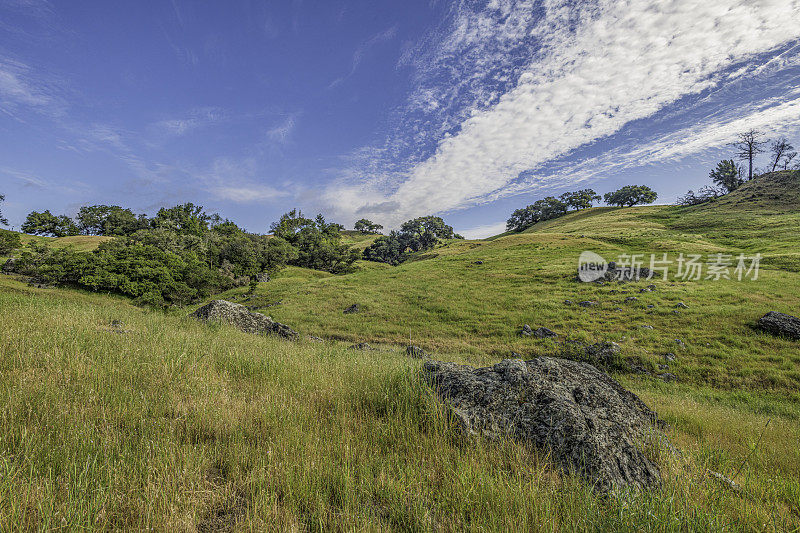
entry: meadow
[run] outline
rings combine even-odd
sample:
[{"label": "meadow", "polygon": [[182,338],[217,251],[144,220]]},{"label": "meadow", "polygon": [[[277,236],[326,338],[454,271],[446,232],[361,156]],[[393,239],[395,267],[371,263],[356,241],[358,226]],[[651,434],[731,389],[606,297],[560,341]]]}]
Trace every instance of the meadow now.
[{"label": "meadow", "polygon": [[[219,296],[254,308],[306,334],[326,338],[326,343],[292,342],[244,334],[230,327],[200,323],[189,316],[198,305],[164,312],[135,307],[124,297],[61,288],[41,289],[0,274],[0,529],[15,530],[326,531],[330,530],[491,531],[625,531],[796,530],[800,529],[800,350],[796,341],[770,336],[752,327],[770,309],[798,315],[800,280],[797,264],[797,207],[783,195],[759,209],[748,203],[680,208],[662,206],[624,209],[595,208],[541,224],[527,232],[483,241],[450,241],[399,267],[359,262],[357,272],[339,276],[290,266],[251,294],[246,286]],[[656,450],[665,481],[663,491],[597,494],[580,479],[558,474],[544,453],[522,444],[465,439],[418,374],[422,363],[405,355],[405,344],[419,344],[435,358],[486,366],[517,352],[526,358],[563,353],[557,341],[518,337],[518,328],[525,323],[585,342],[616,341],[625,357],[655,371],[669,352],[678,357],[668,368],[679,380],[667,383],[648,374],[622,373],[614,377],[637,394],[669,424],[667,433],[682,455]],[[638,292],[652,282],[583,284],[574,280],[579,253],[590,249],[611,260],[621,253],[761,253],[764,257],[758,280],[655,280],[653,292]],[[735,492],[708,475],[708,468],[734,479],[741,489]],[[366,341],[380,350],[354,351],[348,345]],[[366,246],[370,237],[350,236],[354,245]],[[361,306],[359,314],[342,313],[353,302]],[[598,304],[585,308],[575,304],[586,299]]]}]

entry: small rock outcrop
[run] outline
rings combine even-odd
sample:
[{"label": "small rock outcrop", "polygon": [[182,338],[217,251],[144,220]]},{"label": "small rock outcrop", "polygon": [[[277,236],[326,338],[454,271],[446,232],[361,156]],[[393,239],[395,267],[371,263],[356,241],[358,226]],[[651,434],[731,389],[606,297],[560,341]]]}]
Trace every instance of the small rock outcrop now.
[{"label": "small rock outcrop", "polygon": [[642,451],[643,444],[655,429],[656,415],[634,394],[626,390],[610,377],[589,364],[557,358],[541,357],[530,361],[509,359],[487,368],[475,368],[445,362],[427,361],[422,369],[424,377],[450,409],[462,430],[468,434],[495,439],[504,437],[533,444],[551,456],[563,471],[576,471],[599,490],[608,490],[630,486],[655,489],[662,483],[659,469]]},{"label": "small rock outcrop", "polygon": [[354,344],[350,346],[349,345],[349,349],[364,351],[373,351],[378,349],[374,348],[369,344],[365,342],[361,342],[361,343]]},{"label": "small rock outcrop", "polygon": [[269,273],[263,272],[262,273],[258,273],[256,276],[256,281],[260,283],[265,283],[270,281],[271,279]]},{"label": "small rock outcrop", "polygon": [[597,305],[597,302],[593,301],[587,301],[582,301],[578,303],[579,306],[584,307],[592,307]]},{"label": "small rock outcrop", "polygon": [[539,338],[550,338],[557,337],[557,334],[551,330],[545,327],[540,327],[532,332],[534,337]]},{"label": "small rock outcrop", "polygon": [[616,342],[599,342],[585,347],[585,352],[586,356],[593,365],[608,368],[615,367],[617,362],[616,359],[620,356],[621,348]]},{"label": "small rock outcrop", "polygon": [[360,308],[359,304],[352,304],[352,305],[346,308],[343,312],[345,314],[354,314],[359,312]]},{"label": "small rock outcrop", "polygon": [[298,333],[288,326],[275,321],[265,315],[251,311],[243,305],[223,300],[213,300],[193,313],[193,317],[206,321],[215,321],[233,325],[245,333],[275,335],[287,339],[294,340],[299,337]]},{"label": "small rock outcrop", "polygon": [[770,311],[758,320],[758,326],[762,329],[772,334],[785,336],[796,340],[800,340],[800,319],[790,315],[774,311]]},{"label": "small rock outcrop", "polygon": [[414,345],[408,345],[406,348],[406,352],[410,357],[419,359],[428,357],[428,355],[421,347]]},{"label": "small rock outcrop", "polygon": [[533,331],[529,324],[524,324],[521,329],[518,333],[519,336],[531,336],[533,333]]}]

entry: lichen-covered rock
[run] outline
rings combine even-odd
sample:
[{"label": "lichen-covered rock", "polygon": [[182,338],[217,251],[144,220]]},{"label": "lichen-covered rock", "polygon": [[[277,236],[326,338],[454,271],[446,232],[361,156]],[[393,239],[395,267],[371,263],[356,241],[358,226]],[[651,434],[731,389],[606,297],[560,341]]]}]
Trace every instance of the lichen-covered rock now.
[{"label": "lichen-covered rock", "polygon": [[360,308],[359,304],[353,304],[345,309],[343,312],[345,314],[354,314],[359,312]]},{"label": "lichen-covered rock", "polygon": [[530,361],[508,359],[488,368],[475,368],[445,362],[427,361],[423,369],[424,377],[446,403],[466,433],[494,439],[505,437],[532,443],[550,455],[563,470],[577,472],[600,491],[629,486],[644,488],[657,488],[662,484],[659,469],[642,451],[643,444],[656,430],[657,417],[636,395],[626,390],[610,377],[589,364],[557,358],[541,357]]},{"label": "lichen-covered rock", "polygon": [[758,320],[758,324],[762,329],[773,334],[785,336],[796,340],[800,340],[800,319],[790,315],[773,311],[771,311]]},{"label": "lichen-covered rock", "polygon": [[274,335],[293,340],[298,338],[299,334],[288,326],[275,321],[265,315],[250,311],[246,306],[223,300],[214,300],[194,312],[193,316],[202,320],[220,322],[230,324],[247,333]]}]

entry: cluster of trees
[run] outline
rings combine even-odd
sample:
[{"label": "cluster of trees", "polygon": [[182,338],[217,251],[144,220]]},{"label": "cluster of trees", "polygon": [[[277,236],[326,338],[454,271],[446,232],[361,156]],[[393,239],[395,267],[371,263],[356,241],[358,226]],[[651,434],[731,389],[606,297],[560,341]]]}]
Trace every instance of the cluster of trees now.
[{"label": "cluster of trees", "polygon": [[383,227],[382,225],[374,223],[367,219],[361,219],[356,222],[354,226],[354,230],[360,233],[365,235],[374,234],[379,234]]},{"label": "cluster of trees", "polygon": [[343,226],[339,224],[327,222],[320,213],[314,220],[305,218],[300,210],[293,210],[283,215],[270,227],[274,238],[287,243],[296,251],[296,255],[288,260],[289,264],[336,273],[346,273],[352,271],[354,262],[360,258],[360,253],[341,243],[341,233]]},{"label": "cluster of trees", "polygon": [[515,210],[507,221],[506,227],[508,231],[521,231],[539,222],[557,218],[567,213],[570,208],[577,210],[586,209],[591,207],[603,198],[608,205],[625,206],[652,203],[657,199],[657,193],[646,186],[640,185],[623,186],[620,190],[607,193],[602,198],[593,189],[587,189],[571,192],[567,192],[558,197],[549,196],[523,208]]},{"label": "cluster of trees", "polygon": [[340,243],[342,225],[327,222],[321,215],[309,220],[297,209],[285,214],[271,226],[272,236],[248,233],[229,220],[205,212],[202,206],[187,203],[159,210],[152,219],[118,206],[95,205],[81,208],[74,219],[47,211],[30,213],[22,227],[26,233],[59,237],[78,234],[113,236],[117,238],[100,244],[93,252],[78,252],[68,248],[54,249],[37,242],[30,243],[14,261],[14,271],[34,277],[46,283],[70,284],[93,290],[114,292],[133,297],[140,303],[153,305],[186,304],[232,287],[255,283],[261,273],[272,273],[289,264],[337,273],[348,272],[361,254]]},{"label": "cluster of trees", "polygon": [[[135,298],[139,303],[153,305],[177,304],[183,305],[233,287],[254,282],[258,273],[273,272],[298,257],[298,251],[283,239],[247,233],[232,222],[204,212],[202,207],[188,203],[160,210],[151,220],[141,216],[128,217],[129,211],[113,206],[93,206],[83,209],[74,225],[91,234],[118,235],[115,239],[102,243],[93,252],[78,252],[68,248],[55,249],[34,241],[25,248],[14,263],[14,270],[47,283],[70,284],[96,291],[116,292]],[[39,228],[39,234],[58,235],[35,225],[43,220],[40,213],[32,213],[26,221],[26,228]]]},{"label": "cluster of trees", "polygon": [[[739,133],[736,140],[730,144],[735,150],[735,157],[744,164],[739,164],[733,159],[721,160],[708,175],[714,185],[707,185],[699,189],[696,193],[691,189],[684,195],[678,198],[678,205],[695,205],[707,202],[733,191],[746,182],[761,174],[781,170],[800,169],[800,162],[797,158],[798,153],[786,137],[770,141],[766,140],[764,132],[754,129]],[[754,167],[756,159],[762,153],[769,154],[768,164],[760,170]]]},{"label": "cluster of trees", "polygon": [[408,259],[411,253],[429,250],[435,247],[441,239],[464,239],[461,235],[455,234],[453,228],[445,223],[441,217],[427,216],[410,220],[402,224],[398,231],[393,231],[387,236],[378,237],[371,245],[364,250],[362,257],[366,260],[380,262],[396,265]]}]

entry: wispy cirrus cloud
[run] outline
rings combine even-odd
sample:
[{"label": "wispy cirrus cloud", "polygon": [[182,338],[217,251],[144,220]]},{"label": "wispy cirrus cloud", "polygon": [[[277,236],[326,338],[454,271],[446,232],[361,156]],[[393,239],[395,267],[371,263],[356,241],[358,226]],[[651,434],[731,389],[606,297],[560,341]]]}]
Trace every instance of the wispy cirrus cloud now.
[{"label": "wispy cirrus cloud", "polygon": [[[721,86],[796,64],[797,52],[791,46],[800,36],[800,0],[722,0],[715,2],[676,0],[620,2],[608,0],[577,4],[564,0],[534,2],[494,0],[485,8],[464,1],[454,8],[451,23],[408,54],[404,61],[418,69],[422,80],[397,120],[400,125],[386,144],[392,146],[392,157],[403,156],[408,163],[401,173],[394,170],[389,185],[385,175],[333,187],[327,198],[343,213],[378,213],[387,217],[386,206],[394,207],[388,215],[393,224],[411,216],[466,207],[508,194],[534,189],[549,179],[540,172],[548,163],[620,132],[625,126],[664,112],[688,98],[702,98]],[[698,144],[679,143],[656,152],[655,157],[676,157],[713,140],[697,133]],[[791,105],[771,110],[793,124]],[[729,120],[730,128],[717,130],[716,136],[732,135],[740,124]]]},{"label": "wispy cirrus cloud", "polygon": [[379,45],[390,41],[396,37],[398,28],[395,25],[383,31],[374,35],[369,39],[358,46],[354,52],[352,57],[350,71],[346,74],[338,78],[331,82],[328,88],[331,89],[340,85],[349,78],[355,74],[364,58],[372,49]]}]

